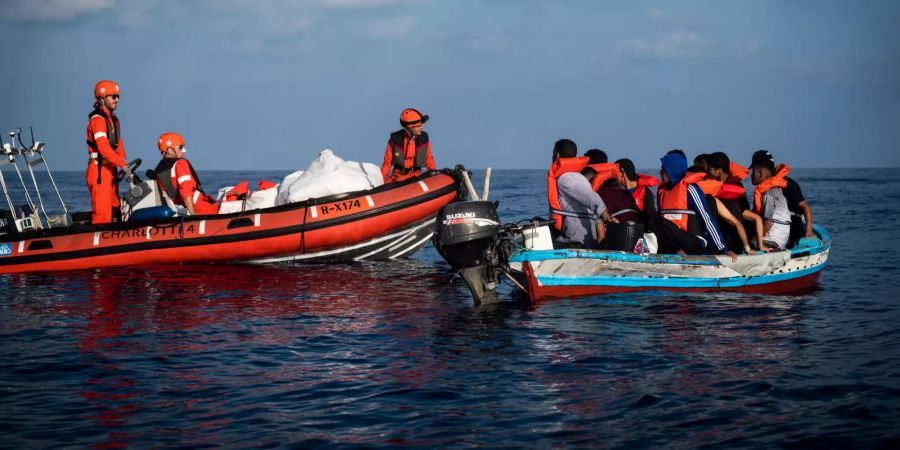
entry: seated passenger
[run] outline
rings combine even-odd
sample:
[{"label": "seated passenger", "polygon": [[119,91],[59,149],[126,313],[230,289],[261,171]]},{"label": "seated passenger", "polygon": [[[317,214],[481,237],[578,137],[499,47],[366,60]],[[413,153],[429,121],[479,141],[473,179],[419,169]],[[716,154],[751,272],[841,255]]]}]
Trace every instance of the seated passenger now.
[{"label": "seated passenger", "polygon": [[752,182],[756,187],[754,195],[754,207],[756,212],[761,215],[764,220],[763,229],[763,243],[773,251],[787,250],[791,231],[791,216],[783,190],[788,184],[785,178],[790,169],[787,165],[781,165],[776,169],[772,160],[763,158],[759,158],[751,164],[752,176]]},{"label": "seated passenger", "polygon": [[681,154],[670,152],[661,159],[662,166],[660,172],[662,183],[657,192],[659,215],[650,218],[650,228],[657,236],[660,253],[698,254],[728,254],[734,257],[734,253],[727,249],[719,227],[711,215],[703,191],[694,183],[690,183],[685,178],[687,167],[686,158]]},{"label": "seated passenger", "polygon": [[695,157],[693,161],[693,165],[701,167],[705,170],[709,169],[708,168],[708,154],[700,154]]},{"label": "seated passenger", "polygon": [[[660,184],[660,180],[651,176],[637,173],[633,163],[630,159],[621,159],[615,162],[619,165],[621,174],[620,180],[624,186],[632,195],[635,201],[636,206],[648,217],[656,214],[654,193],[650,188],[654,187]],[[646,220],[643,220],[646,224]]]},{"label": "seated passenger", "polygon": [[552,156],[552,163],[548,171],[547,178],[547,190],[550,218],[555,221],[551,227],[551,233],[555,240],[562,231],[563,223],[563,216],[555,211],[560,209],[558,189],[557,188],[557,180],[562,174],[570,172],[579,172],[584,169],[589,161],[589,157],[577,157],[577,145],[571,140],[566,139],[559,139],[554,145]]},{"label": "seated passenger", "polygon": [[608,224],[606,236],[600,243],[599,248],[609,250],[632,251],[638,239],[644,235],[646,216],[637,206],[634,198],[630,192],[621,184],[618,176],[612,175],[601,184],[597,191],[607,208],[611,217],[616,219],[617,223]]},{"label": "seated passenger", "polygon": [[706,179],[707,173],[701,166],[694,165],[688,168],[685,178],[689,182],[696,182],[697,186],[703,191],[711,214],[720,228],[726,243],[727,248],[734,253],[751,253],[747,234],[743,224],[739,218],[740,213],[734,213],[725,205],[726,201],[733,200],[735,194],[743,194],[745,189],[729,185],[719,181]]},{"label": "seated passenger", "polygon": [[[560,174],[555,180],[555,190],[559,207],[551,211],[562,219],[561,233],[557,240],[560,247],[590,248],[596,248],[598,244],[605,236],[605,226],[604,222],[612,220],[605,205],[599,195],[592,189],[591,180],[596,172],[590,168],[584,168],[581,172],[569,171]],[[567,139],[557,142],[554,151],[557,159],[571,157],[577,154],[574,142]]]},{"label": "seated passenger", "polygon": [[182,136],[173,132],[161,134],[158,141],[158,146],[163,158],[155,168],[156,178],[160,187],[174,203],[185,207],[191,215],[200,214],[200,215],[217,214],[220,207],[212,197],[204,193],[198,177],[188,160],[184,158],[185,148],[185,142]]},{"label": "seated passenger", "polygon": [[[789,242],[789,248],[794,245],[803,237],[812,238],[816,236],[813,230],[813,217],[809,203],[805,200],[800,186],[795,180],[790,177],[784,177],[788,185],[781,190],[786,199],[791,216],[791,234]],[[755,152],[752,158],[753,162],[768,160],[774,162],[773,156],[767,150],[760,150]]]},{"label": "seated passenger", "polygon": [[603,150],[597,149],[592,149],[587,151],[584,155],[589,158],[588,164],[600,164],[607,163],[608,159],[607,155]]},{"label": "seated passenger", "polygon": [[[745,168],[730,161],[729,157],[723,152],[715,152],[708,155],[707,160],[708,165],[707,178],[724,184],[730,191],[728,196],[722,195],[716,196],[734,216],[741,218],[745,233],[750,240],[754,241],[756,249],[763,251],[768,251],[762,241],[763,231],[763,219],[751,210],[745,191],[741,182],[748,172]],[[735,248],[739,237],[736,229],[723,229],[726,239],[729,243],[729,247],[734,251],[741,251]]]},{"label": "seated passenger", "polygon": [[420,175],[424,169],[431,171],[437,169],[433,157],[428,133],[423,132],[422,128],[429,117],[412,108],[407,108],[401,112],[400,120],[401,130],[391,133],[387,144],[381,169],[384,183],[402,181]]}]

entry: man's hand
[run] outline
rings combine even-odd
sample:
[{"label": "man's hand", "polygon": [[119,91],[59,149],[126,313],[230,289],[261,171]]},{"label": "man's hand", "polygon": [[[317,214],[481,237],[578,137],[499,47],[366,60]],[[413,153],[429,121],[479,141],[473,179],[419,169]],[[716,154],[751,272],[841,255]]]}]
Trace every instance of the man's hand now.
[{"label": "man's hand", "polygon": [[606,231],[606,227],[605,222],[601,221],[596,222],[597,243],[602,242],[605,238]]},{"label": "man's hand", "polygon": [[614,223],[619,223],[618,219],[614,217],[613,217],[609,214],[608,210],[604,210],[602,214],[601,213],[601,218],[603,222]]},{"label": "man's hand", "polygon": [[815,238],[817,237],[811,227],[808,227],[806,230],[805,237],[810,238]]},{"label": "man's hand", "polygon": [[724,254],[727,256],[731,257],[731,258],[733,262],[737,261],[737,255],[732,251],[728,251]]}]

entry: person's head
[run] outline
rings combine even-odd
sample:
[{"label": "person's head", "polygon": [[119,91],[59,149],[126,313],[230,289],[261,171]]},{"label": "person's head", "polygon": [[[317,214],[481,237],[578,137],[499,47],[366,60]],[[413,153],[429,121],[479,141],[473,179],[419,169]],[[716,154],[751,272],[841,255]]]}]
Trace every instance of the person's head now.
[{"label": "person's head", "polygon": [[706,174],[707,170],[701,166],[696,164],[687,168],[686,173],[699,173]]},{"label": "person's head", "polygon": [[581,174],[586,178],[589,183],[593,183],[593,181],[597,174],[596,170],[590,167],[584,167],[586,168],[582,169]]},{"label": "person's head", "polygon": [[684,151],[680,149],[674,149],[667,152],[667,155],[672,154],[676,154],[681,156],[686,159],[686,155]]},{"label": "person's head", "polygon": [[587,151],[584,155],[589,158],[588,164],[598,164],[607,163],[608,159],[607,155],[603,150],[597,149],[592,149]]},{"label": "person's head", "polygon": [[670,152],[661,158],[661,167],[660,174],[662,182],[671,186],[681,181],[687,170],[687,161],[685,155],[678,153]]},{"label": "person's head", "polygon": [[400,120],[401,126],[412,135],[417,136],[421,135],[423,126],[429,118],[429,116],[421,114],[418,110],[412,108],[408,108],[401,111]]},{"label": "person's head", "polygon": [[758,150],[753,155],[750,167],[751,173],[751,181],[753,185],[758,185],[758,184],[774,175],[775,171],[774,159],[771,154],[765,150]]},{"label": "person's head", "polygon": [[620,173],[620,180],[625,184],[626,180],[632,182],[637,182],[639,178],[638,174],[637,174],[633,163],[630,159],[625,158],[615,161],[619,165]]},{"label": "person's head", "polygon": [[119,102],[120,94],[119,86],[113,81],[109,80],[101,80],[95,85],[94,94],[95,100],[96,98],[95,106],[102,106],[111,111],[115,111]]},{"label": "person's head", "polygon": [[701,167],[706,171],[708,167],[708,154],[700,154],[695,157],[693,161],[693,165]]},{"label": "person's head", "polygon": [[567,139],[560,139],[554,144],[553,153],[553,159],[554,163],[558,158],[572,158],[577,156],[577,147],[574,141]]},{"label": "person's head", "polygon": [[158,148],[164,158],[183,158],[184,153],[186,152],[184,139],[180,134],[173,132],[168,132],[161,135],[158,140]]},{"label": "person's head", "polygon": [[731,174],[730,166],[731,166],[730,158],[723,152],[715,152],[707,155],[707,173],[709,178],[719,181],[726,181]]}]

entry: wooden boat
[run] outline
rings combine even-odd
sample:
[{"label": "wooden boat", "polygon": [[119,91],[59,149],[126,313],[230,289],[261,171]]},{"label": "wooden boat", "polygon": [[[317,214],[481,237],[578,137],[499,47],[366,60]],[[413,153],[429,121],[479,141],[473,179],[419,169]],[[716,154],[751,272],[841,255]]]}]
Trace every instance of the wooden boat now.
[{"label": "wooden boat", "polygon": [[451,266],[459,271],[472,293],[477,304],[497,301],[496,287],[499,276],[507,277],[532,300],[557,297],[572,297],[634,291],[730,291],[772,294],[799,292],[814,286],[827,261],[832,239],[823,227],[814,226],[817,238],[805,238],[795,247],[786,251],[737,256],[734,260],[727,256],[698,256],[655,254],[639,254],[621,251],[554,249],[549,237],[548,220],[501,226],[494,205],[488,202],[458,202],[446,206],[439,212],[435,244],[440,253]]},{"label": "wooden boat", "polygon": [[427,243],[433,233],[435,216],[441,207],[460,198],[461,185],[454,173],[446,171],[431,172],[405,182],[388,184],[370,190],[347,193],[278,206],[229,214],[182,216],[158,219],[133,220],[96,226],[89,223],[66,220],[64,226],[19,231],[13,228],[0,236],[0,274],[81,269],[132,265],[211,262],[345,261],[367,259],[389,259],[411,255]]},{"label": "wooden boat", "polygon": [[727,256],[700,256],[653,254],[638,254],[622,252],[591,250],[523,250],[513,253],[509,259],[510,272],[517,278],[531,300],[558,297],[571,297],[621,292],[654,290],[698,292],[711,291],[728,291],[770,294],[784,294],[804,291],[815,284],[827,261],[831,243],[830,237],[823,227],[813,226],[818,237],[814,239],[805,238],[792,249],[780,252],[737,256],[735,260]]}]

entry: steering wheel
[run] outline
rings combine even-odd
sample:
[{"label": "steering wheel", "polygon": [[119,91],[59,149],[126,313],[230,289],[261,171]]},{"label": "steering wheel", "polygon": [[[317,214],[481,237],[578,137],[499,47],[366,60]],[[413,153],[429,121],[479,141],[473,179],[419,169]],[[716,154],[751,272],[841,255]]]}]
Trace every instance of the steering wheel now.
[{"label": "steering wheel", "polygon": [[125,168],[117,172],[114,182],[116,183],[120,182],[125,179],[126,175],[136,178],[136,170],[140,165],[142,161],[140,158],[136,158],[127,164]]}]

